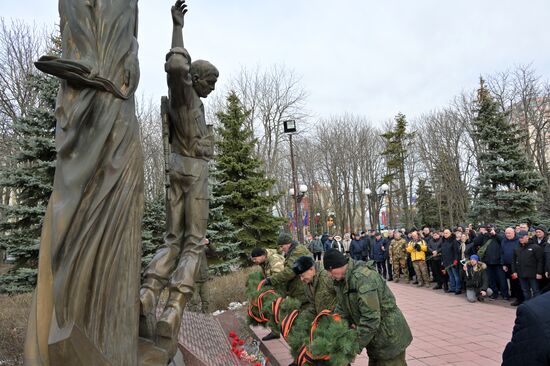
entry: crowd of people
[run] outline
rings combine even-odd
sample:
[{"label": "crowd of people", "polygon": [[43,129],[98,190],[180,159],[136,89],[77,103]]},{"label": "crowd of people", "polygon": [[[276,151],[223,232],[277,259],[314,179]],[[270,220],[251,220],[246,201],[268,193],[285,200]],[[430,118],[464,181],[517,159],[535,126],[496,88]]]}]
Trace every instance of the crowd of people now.
[{"label": "crowd of people", "polygon": [[348,233],[343,236],[326,234],[308,238],[307,246],[316,261],[320,261],[328,250],[335,249],[352,259],[366,261],[372,260],[381,276],[388,281],[410,283],[460,295],[465,293],[469,302],[482,301],[486,298],[512,300],[511,305],[516,306],[529,299],[538,296],[543,288],[549,286],[550,262],[550,243],[547,229],[542,226],[531,227],[525,222],[514,227],[510,227],[500,230],[493,225],[483,225],[476,228],[459,226],[438,231],[425,226],[421,229],[376,231],[372,230],[358,234]]},{"label": "crowd of people", "polygon": [[[405,352],[412,339],[409,328],[386,281],[403,282],[459,295],[464,294],[469,302],[483,301],[488,297],[495,299],[500,297],[515,306],[527,302],[518,310],[535,309],[548,303],[549,293],[539,296],[550,289],[550,245],[547,230],[542,225],[531,228],[525,222],[499,231],[494,225],[459,227],[436,230],[426,227],[421,229],[373,231],[340,235],[325,234],[309,238],[304,245],[296,242],[287,234],[282,234],[278,239],[279,252],[265,248],[255,248],[250,255],[252,261],[261,267],[265,286],[272,286],[281,294],[300,300],[299,311],[318,313],[326,308],[340,314],[358,333],[357,350],[366,349],[371,363],[378,365],[406,365]],[[544,352],[544,347],[519,356],[515,349],[522,346],[524,337],[537,322],[524,321],[521,328],[516,321],[512,339],[503,358],[507,365],[516,365],[518,359],[539,359]],[[266,341],[281,337],[276,329],[262,339]],[[398,328],[387,324],[399,324]]]}]

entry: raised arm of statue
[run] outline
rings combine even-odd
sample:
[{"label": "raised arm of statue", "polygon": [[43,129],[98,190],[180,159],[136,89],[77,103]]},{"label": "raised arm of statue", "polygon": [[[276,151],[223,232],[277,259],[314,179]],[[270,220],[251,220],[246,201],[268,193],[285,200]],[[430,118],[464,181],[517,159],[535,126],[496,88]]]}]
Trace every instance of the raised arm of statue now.
[{"label": "raised arm of statue", "polygon": [[171,9],[173,24],[172,48],[179,47],[184,48],[183,37],[182,33],[184,24],[184,18],[187,11],[187,5],[185,4],[185,0],[177,0],[175,4]]},{"label": "raised arm of statue", "polygon": [[165,70],[167,74],[167,81],[169,89],[170,98],[170,102],[173,107],[178,107],[185,104],[190,105],[192,96],[189,91],[192,86],[192,80],[190,75],[191,57],[184,47],[182,31],[184,22],[184,17],[187,11],[187,6],[184,0],[177,0],[175,4],[171,9],[173,24],[172,47],[166,58]]}]

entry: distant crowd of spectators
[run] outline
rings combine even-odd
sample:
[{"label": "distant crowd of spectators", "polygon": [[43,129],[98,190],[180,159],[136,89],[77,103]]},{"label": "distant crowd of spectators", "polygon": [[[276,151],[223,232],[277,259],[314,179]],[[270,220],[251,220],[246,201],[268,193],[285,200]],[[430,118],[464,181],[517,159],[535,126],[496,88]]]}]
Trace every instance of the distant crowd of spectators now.
[{"label": "distant crowd of spectators", "polygon": [[469,302],[482,301],[487,297],[512,300],[511,305],[516,306],[529,299],[538,296],[543,288],[549,286],[550,258],[550,245],[547,229],[541,225],[531,228],[525,222],[513,227],[508,227],[501,231],[492,225],[479,226],[476,231],[472,226],[449,228],[439,231],[425,226],[421,231],[413,228],[408,231],[404,229],[379,232],[372,230],[358,234],[348,233],[343,236],[326,234],[309,238],[308,247],[317,261],[321,261],[325,251],[334,248],[354,259],[374,262],[379,273],[388,281],[401,281],[457,294],[465,293]]}]

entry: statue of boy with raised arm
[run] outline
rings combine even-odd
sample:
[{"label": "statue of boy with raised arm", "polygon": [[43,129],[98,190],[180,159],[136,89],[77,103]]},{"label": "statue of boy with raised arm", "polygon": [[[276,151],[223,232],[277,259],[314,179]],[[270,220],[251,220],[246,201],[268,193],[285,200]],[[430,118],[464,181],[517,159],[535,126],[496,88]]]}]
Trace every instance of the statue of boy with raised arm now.
[{"label": "statue of boy with raised arm", "polygon": [[[213,154],[213,136],[206,124],[203,104],[200,98],[206,98],[214,89],[219,74],[217,69],[209,62],[202,60],[191,62],[191,58],[184,46],[182,33],[187,6],[184,0],[178,0],[171,9],[173,24],[172,47],[166,57],[165,69],[169,91],[168,109],[169,133],[170,137],[169,176],[170,185],[167,197],[167,228],[164,245],[160,247],[154,258],[145,270],[140,295],[141,306],[140,335],[153,340],[172,357],[176,351],[178,335],[183,309],[193,293],[195,273],[202,248],[201,242],[206,235],[208,212],[208,162]],[[169,289],[169,297],[161,316],[155,326],[155,311],[160,293],[165,286]]]}]

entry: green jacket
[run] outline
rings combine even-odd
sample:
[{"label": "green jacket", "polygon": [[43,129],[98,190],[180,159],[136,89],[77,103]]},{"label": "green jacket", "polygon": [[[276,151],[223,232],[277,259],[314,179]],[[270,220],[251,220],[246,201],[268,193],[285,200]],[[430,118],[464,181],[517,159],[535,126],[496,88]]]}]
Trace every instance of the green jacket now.
[{"label": "green jacket", "polygon": [[281,254],[277,253],[277,250],[273,249],[266,249],[267,254],[266,259],[264,263],[260,264],[262,270],[262,274],[264,277],[269,277],[284,270],[284,263],[285,259]]},{"label": "green jacket", "polygon": [[304,304],[308,302],[305,296],[303,284],[298,276],[293,271],[292,267],[297,258],[301,256],[311,256],[311,254],[307,248],[303,245],[300,244],[291,246],[285,257],[284,268],[281,272],[277,273],[270,277],[271,283],[274,287],[283,289],[286,292],[285,295],[300,300]]},{"label": "green jacket", "polygon": [[336,303],[336,294],[334,286],[334,282],[327,272],[322,267],[315,263],[316,273],[312,282],[308,284],[304,284],[304,291],[307,299],[311,306],[308,310],[314,316],[315,316],[325,309],[334,310]]},{"label": "green jacket", "polygon": [[344,281],[335,281],[337,300],[336,311],[351,324],[355,324],[358,334],[360,348],[366,347],[370,359],[385,360],[391,359],[403,352],[412,341],[412,335],[408,325],[402,313],[397,306],[393,295],[383,279],[371,265],[366,263],[349,259]]}]

